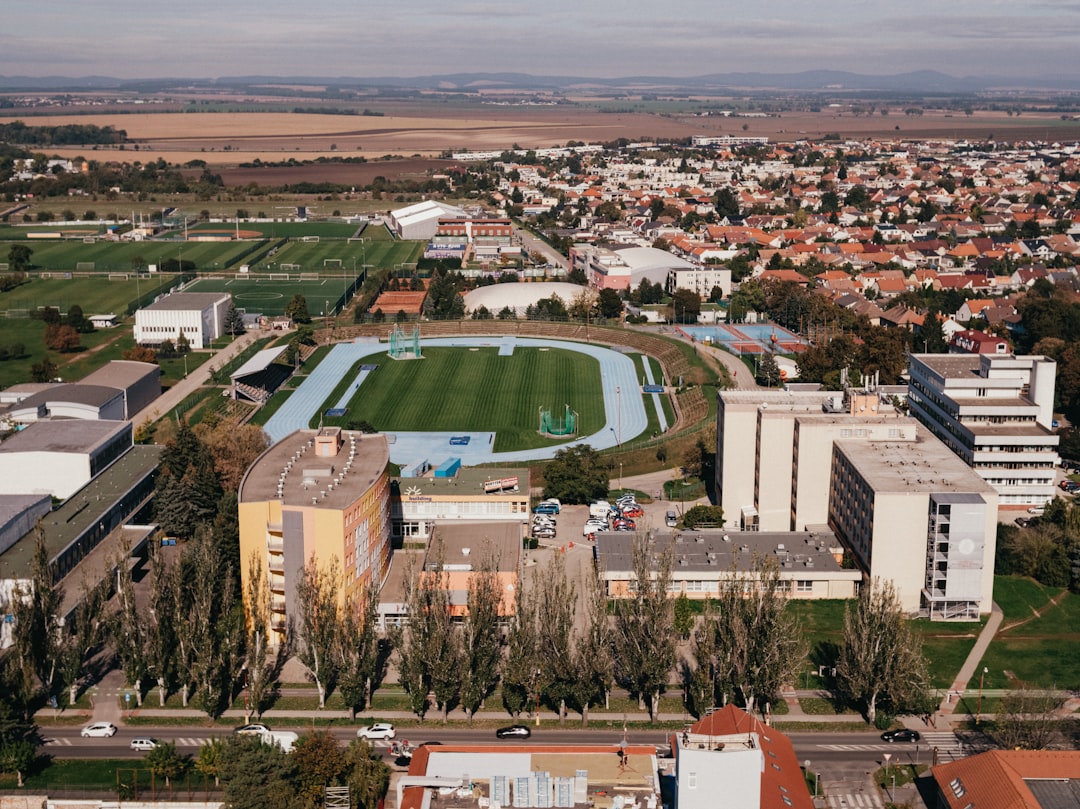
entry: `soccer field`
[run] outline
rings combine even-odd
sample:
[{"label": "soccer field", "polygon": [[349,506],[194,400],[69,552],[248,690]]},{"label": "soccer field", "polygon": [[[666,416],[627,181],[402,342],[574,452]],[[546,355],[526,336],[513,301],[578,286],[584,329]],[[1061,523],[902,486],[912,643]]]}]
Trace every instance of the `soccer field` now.
[{"label": "soccer field", "polygon": [[[500,356],[496,347],[474,348],[424,348],[424,359],[395,360],[385,355],[368,358],[351,370],[319,411],[333,407],[352,384],[361,364],[379,363],[348,402],[346,416],[321,418],[324,425],[345,425],[351,421],[365,420],[380,431],[492,431],[496,433],[495,451],[507,451],[539,447],[567,440],[546,439],[537,433],[540,407],[549,408],[555,418],[561,418],[566,404],[579,413],[577,435],[589,435],[604,426],[604,405],[597,359],[574,351],[516,348],[510,356]],[[320,420],[318,415],[313,420],[314,427]]]},{"label": "soccer field", "polygon": [[310,315],[314,318],[323,316],[324,311],[335,313],[338,302],[348,286],[354,281],[352,275],[330,277],[320,273],[320,279],[311,281],[281,281],[252,276],[238,276],[227,278],[201,278],[188,285],[184,291],[201,293],[224,292],[232,293],[236,307],[250,313],[260,313],[268,315],[280,315],[294,295],[301,294],[305,297]]}]

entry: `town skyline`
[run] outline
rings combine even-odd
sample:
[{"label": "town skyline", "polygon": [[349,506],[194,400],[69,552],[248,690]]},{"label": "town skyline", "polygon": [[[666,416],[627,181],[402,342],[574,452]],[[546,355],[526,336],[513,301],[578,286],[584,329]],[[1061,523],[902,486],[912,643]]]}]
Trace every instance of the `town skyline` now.
[{"label": "town skyline", "polygon": [[658,16],[654,7],[599,2],[581,6],[558,0],[543,5],[470,3],[446,9],[426,0],[369,8],[326,0],[300,13],[294,5],[275,0],[256,4],[248,0],[222,6],[197,0],[178,15],[173,7],[148,7],[136,13],[112,1],[91,8],[65,0],[55,0],[11,13],[0,41],[0,76],[106,75],[129,79],[178,76],[206,78],[235,75],[380,77],[479,72],[578,75],[585,77],[696,76],[718,73],[784,73],[826,69],[882,75],[932,69],[957,77],[985,75],[1034,80],[1073,75],[1080,64],[1080,18],[1074,5],[1054,0],[1025,4],[958,2],[945,7],[922,0],[906,3],[902,10],[876,3],[842,3],[831,0],[807,6],[785,0],[719,13],[714,5],[691,0]]}]

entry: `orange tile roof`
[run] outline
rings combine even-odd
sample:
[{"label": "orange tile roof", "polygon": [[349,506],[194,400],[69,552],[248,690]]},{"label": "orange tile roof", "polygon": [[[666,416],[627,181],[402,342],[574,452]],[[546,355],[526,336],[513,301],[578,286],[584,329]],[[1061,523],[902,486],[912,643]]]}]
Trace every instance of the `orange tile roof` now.
[{"label": "orange tile roof", "polygon": [[1036,751],[993,750],[934,767],[931,772],[949,809],[963,809],[972,806],[982,809],[1041,809],[1041,805],[1030,791],[1024,779],[1080,779],[1080,751]]}]

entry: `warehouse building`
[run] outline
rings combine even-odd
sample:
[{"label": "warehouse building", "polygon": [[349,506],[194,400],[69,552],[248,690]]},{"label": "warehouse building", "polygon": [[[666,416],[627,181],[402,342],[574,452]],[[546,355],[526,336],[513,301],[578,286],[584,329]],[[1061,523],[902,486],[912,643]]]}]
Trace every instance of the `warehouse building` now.
[{"label": "warehouse building", "polygon": [[231,295],[227,293],[172,293],[135,312],[134,338],[139,345],[157,346],[167,340],[176,343],[181,334],[185,336],[192,349],[201,349],[209,347],[212,341],[221,337],[224,332],[224,318],[231,302]]}]

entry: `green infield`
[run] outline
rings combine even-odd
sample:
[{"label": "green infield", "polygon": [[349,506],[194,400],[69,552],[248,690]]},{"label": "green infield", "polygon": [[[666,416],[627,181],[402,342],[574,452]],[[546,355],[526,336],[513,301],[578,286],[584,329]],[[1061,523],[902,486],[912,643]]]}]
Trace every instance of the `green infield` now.
[{"label": "green infield", "polygon": [[281,315],[294,295],[300,294],[305,297],[309,313],[314,318],[321,318],[324,312],[335,314],[342,298],[353,282],[353,276],[337,274],[330,276],[320,274],[319,280],[274,280],[251,276],[237,276],[225,278],[199,278],[185,288],[185,292],[211,293],[222,292],[232,293],[236,307],[249,313],[260,313],[268,315]]},{"label": "green infield", "polygon": [[380,241],[371,243],[338,239],[309,242],[294,240],[276,250],[273,255],[254,263],[251,268],[254,272],[316,272],[362,274],[364,265],[379,268],[392,269],[403,263],[416,263],[423,252],[424,243],[415,241],[400,242]]},{"label": "green infield", "polygon": [[249,232],[257,232],[268,238],[315,236],[329,238],[342,239],[362,235],[361,230],[366,230],[361,223],[290,221],[263,222],[233,221],[226,220],[219,222],[201,222],[188,228],[188,234],[203,232],[233,234],[237,230]]},{"label": "green infield", "polygon": [[[323,424],[344,426],[353,421],[366,421],[380,431],[475,431],[496,432],[494,451],[508,451],[546,446],[565,441],[547,439],[537,433],[540,407],[551,408],[553,416],[560,417],[565,403],[578,413],[578,436],[589,435],[603,428],[605,418],[598,360],[574,351],[516,348],[511,356],[499,356],[497,347],[485,348],[424,348],[424,359],[395,360],[383,355],[366,358],[349,372],[319,411],[335,406],[352,384],[361,364],[379,364],[349,400],[346,414],[341,417],[322,417]],[[311,424],[320,422],[317,414]]]}]

